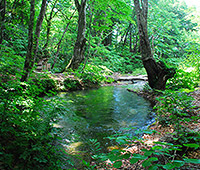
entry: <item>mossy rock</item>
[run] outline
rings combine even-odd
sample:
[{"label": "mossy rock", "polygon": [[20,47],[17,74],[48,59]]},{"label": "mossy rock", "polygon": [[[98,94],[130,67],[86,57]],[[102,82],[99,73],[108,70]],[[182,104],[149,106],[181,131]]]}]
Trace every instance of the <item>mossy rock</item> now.
[{"label": "mossy rock", "polygon": [[68,78],[64,80],[64,85],[66,89],[72,91],[77,90],[81,90],[83,88],[79,80],[75,79],[72,79]]}]

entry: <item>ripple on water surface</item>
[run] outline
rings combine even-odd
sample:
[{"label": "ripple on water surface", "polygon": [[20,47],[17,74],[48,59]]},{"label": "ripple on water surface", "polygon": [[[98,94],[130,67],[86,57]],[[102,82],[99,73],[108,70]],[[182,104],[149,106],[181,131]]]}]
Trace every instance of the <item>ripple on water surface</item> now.
[{"label": "ripple on water surface", "polygon": [[[109,86],[105,87],[101,87],[98,89],[71,92],[69,93],[62,93],[58,95],[63,99],[69,101],[65,107],[67,107],[68,111],[61,119],[59,123],[63,128],[63,135],[67,137],[71,134],[75,137],[72,139],[76,142],[79,141],[83,141],[90,139],[95,139],[99,140],[102,144],[109,145],[107,141],[105,141],[104,137],[110,136],[116,133],[122,132],[129,127],[133,128],[143,128],[147,126],[152,120],[152,116],[151,110],[150,103],[143,98],[133,93],[127,91],[128,86]],[[134,133],[133,130],[127,132],[130,133]]]}]

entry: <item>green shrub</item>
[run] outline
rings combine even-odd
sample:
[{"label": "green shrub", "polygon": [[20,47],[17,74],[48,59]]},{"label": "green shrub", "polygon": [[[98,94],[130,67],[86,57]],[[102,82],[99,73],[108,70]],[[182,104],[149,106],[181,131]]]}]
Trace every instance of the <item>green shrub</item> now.
[{"label": "green shrub", "polygon": [[199,61],[200,55],[200,50],[197,48],[193,47],[190,51],[189,49],[190,54],[184,61],[185,66],[187,66],[190,70],[191,73],[192,71],[194,78],[195,76],[200,84],[200,59]]},{"label": "green shrub", "polygon": [[61,169],[62,160],[60,154],[62,153],[59,144],[59,138],[57,137],[56,130],[52,125],[56,120],[57,114],[55,111],[55,106],[52,104],[53,102],[46,101],[41,98],[35,96],[34,92],[29,90],[36,88],[31,85],[26,83],[19,84],[13,81],[7,84],[6,88],[0,87],[0,130],[0,169],[5,169]]},{"label": "green shrub", "polygon": [[81,90],[82,89],[82,85],[80,84],[79,80],[67,78],[67,79],[64,80],[64,85],[67,90]]},{"label": "green shrub", "polygon": [[185,58],[183,58],[181,62],[177,63],[178,65],[179,63],[179,69],[177,69],[176,73],[173,79],[170,80],[167,84],[167,88],[169,88],[173,90],[179,90],[179,89],[188,91],[193,90],[199,85],[200,81],[200,60],[199,62],[200,51],[196,49],[191,49],[191,54]]},{"label": "green shrub", "polygon": [[104,69],[98,66],[92,65],[86,65],[82,73],[81,74],[77,74],[81,79],[86,87],[91,87],[101,85],[99,84],[105,80],[104,73]]},{"label": "green shrub", "polygon": [[[108,153],[102,154],[97,154],[91,157],[103,161],[109,160],[111,164],[109,166],[107,163],[106,167],[121,169],[123,164],[124,160],[129,160],[129,164],[133,164],[136,169],[141,166],[146,169],[154,170],[159,169],[174,169],[183,167],[186,163],[189,163],[200,164],[200,161],[197,159],[188,159],[186,155],[179,157],[177,153],[181,151],[185,147],[187,147],[187,149],[199,149],[200,145],[195,143],[185,144],[179,145],[167,142],[154,142],[155,145],[153,147],[146,149],[142,149],[139,151],[140,148],[143,147],[143,139],[140,138],[135,136],[131,138],[130,135],[126,134],[118,134],[108,138],[115,140],[119,145],[120,146],[118,148],[120,148],[121,145],[123,149],[124,144],[130,147],[134,145],[138,147],[138,152],[140,153],[131,153],[122,149],[113,149],[113,150]],[[144,133],[150,134],[153,133],[158,133],[155,131],[145,131]],[[103,164],[101,162],[101,168]],[[187,168],[190,165],[186,165]],[[95,143],[94,146],[95,148]]]},{"label": "green shrub", "polygon": [[57,87],[55,81],[52,79],[37,79],[39,78],[31,80],[30,81],[30,87],[29,85],[28,89],[29,87],[28,92],[32,94],[30,95],[43,95],[49,93],[53,93],[57,91]]},{"label": "green shrub", "polygon": [[130,50],[126,48],[124,48],[117,49],[110,47],[101,46],[94,49],[93,49],[96,53],[95,52],[95,57],[90,58],[90,62],[95,65],[101,65],[106,66],[106,67],[114,72],[128,73],[132,73],[136,68],[142,68],[143,66],[142,61],[138,55],[139,54],[134,54],[128,51]]},{"label": "green shrub", "polygon": [[[7,44],[0,44],[0,55],[1,53],[0,62],[0,81],[1,83],[6,83],[12,80],[18,81],[19,77],[21,76],[20,74],[23,67],[24,58],[18,55],[16,55],[14,50],[6,45]],[[3,84],[5,85],[7,84]]]},{"label": "green shrub", "polygon": [[178,69],[175,74],[174,78],[170,79],[170,80],[167,84],[167,88],[169,88],[175,90],[183,89],[194,90],[198,85],[198,80],[196,76],[197,75],[195,75],[191,72],[187,72],[183,70],[179,69]]},{"label": "green shrub", "polygon": [[[163,126],[173,125],[173,126],[175,130],[174,137],[176,145],[177,144],[185,144],[191,142],[198,143],[198,142],[200,138],[199,134],[188,130],[184,124],[188,125],[187,124],[192,121],[195,124],[195,120],[199,120],[197,116],[193,115],[193,111],[194,105],[193,107],[192,102],[193,98],[187,95],[189,94],[182,92],[175,92],[168,90],[170,91],[165,91],[163,95],[162,96],[158,98],[158,103],[155,107],[155,108],[157,112],[157,118],[160,124]],[[193,138],[190,137],[193,136]]]},{"label": "green shrub", "polygon": [[71,89],[80,89],[84,87],[85,88],[98,87],[101,83],[106,82],[110,83],[114,81],[112,78],[107,77],[108,75],[112,73],[112,71],[107,68],[106,67],[101,65],[102,66],[97,66],[89,64],[87,65],[81,65],[78,70],[74,71],[70,70],[67,71],[69,72],[75,76],[77,80],[71,80],[69,79],[65,80],[65,87]]},{"label": "green shrub", "polygon": [[56,91],[56,84],[54,80],[52,79],[42,79],[40,80],[41,84],[41,88],[42,86],[46,92],[55,91]]}]

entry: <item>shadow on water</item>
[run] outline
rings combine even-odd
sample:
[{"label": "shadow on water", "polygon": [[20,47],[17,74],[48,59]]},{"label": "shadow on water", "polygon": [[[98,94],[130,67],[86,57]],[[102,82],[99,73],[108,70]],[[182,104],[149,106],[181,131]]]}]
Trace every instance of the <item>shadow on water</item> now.
[{"label": "shadow on water", "polygon": [[[94,139],[99,142],[102,150],[102,152],[108,152],[107,148],[115,144],[107,138],[105,138],[117,133],[128,133],[132,135],[134,134],[134,130],[129,129],[134,127],[134,128],[139,129],[145,128],[155,120],[152,117],[152,108],[150,107],[150,103],[143,98],[127,91],[126,88],[136,88],[135,85],[129,85],[127,86],[111,86],[101,87],[98,89],[71,92],[69,93],[61,93],[58,95],[62,100],[66,100],[68,101],[65,107],[68,107],[68,112],[61,117],[59,124],[62,127],[63,131],[62,137],[66,139],[66,145],[71,152],[76,152],[77,150],[86,152],[90,152],[91,148],[89,147],[92,145],[86,145],[89,143],[90,139]],[[129,130],[127,132],[127,127]],[[69,140],[69,135],[71,137]]]}]

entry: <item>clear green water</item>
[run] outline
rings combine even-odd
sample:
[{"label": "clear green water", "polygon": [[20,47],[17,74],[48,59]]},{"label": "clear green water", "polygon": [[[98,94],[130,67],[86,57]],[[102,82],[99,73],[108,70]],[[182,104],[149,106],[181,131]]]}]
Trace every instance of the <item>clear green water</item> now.
[{"label": "clear green water", "polygon": [[135,94],[127,91],[127,88],[136,88],[136,85],[130,85],[126,86],[111,86],[101,87],[98,89],[71,92],[67,93],[60,93],[59,96],[62,100],[68,101],[66,105],[62,106],[68,108],[66,113],[61,118],[59,124],[63,129],[62,135],[66,140],[66,144],[78,142],[84,144],[78,149],[86,151],[91,150],[90,145],[86,145],[89,143],[89,139],[95,139],[101,144],[102,152],[106,152],[108,147],[115,144],[110,141],[105,137],[107,137],[120,132],[125,133],[134,134],[134,130],[127,130],[127,128],[134,127],[137,129],[142,129],[146,127],[154,121],[152,117],[152,109],[149,102]]}]

